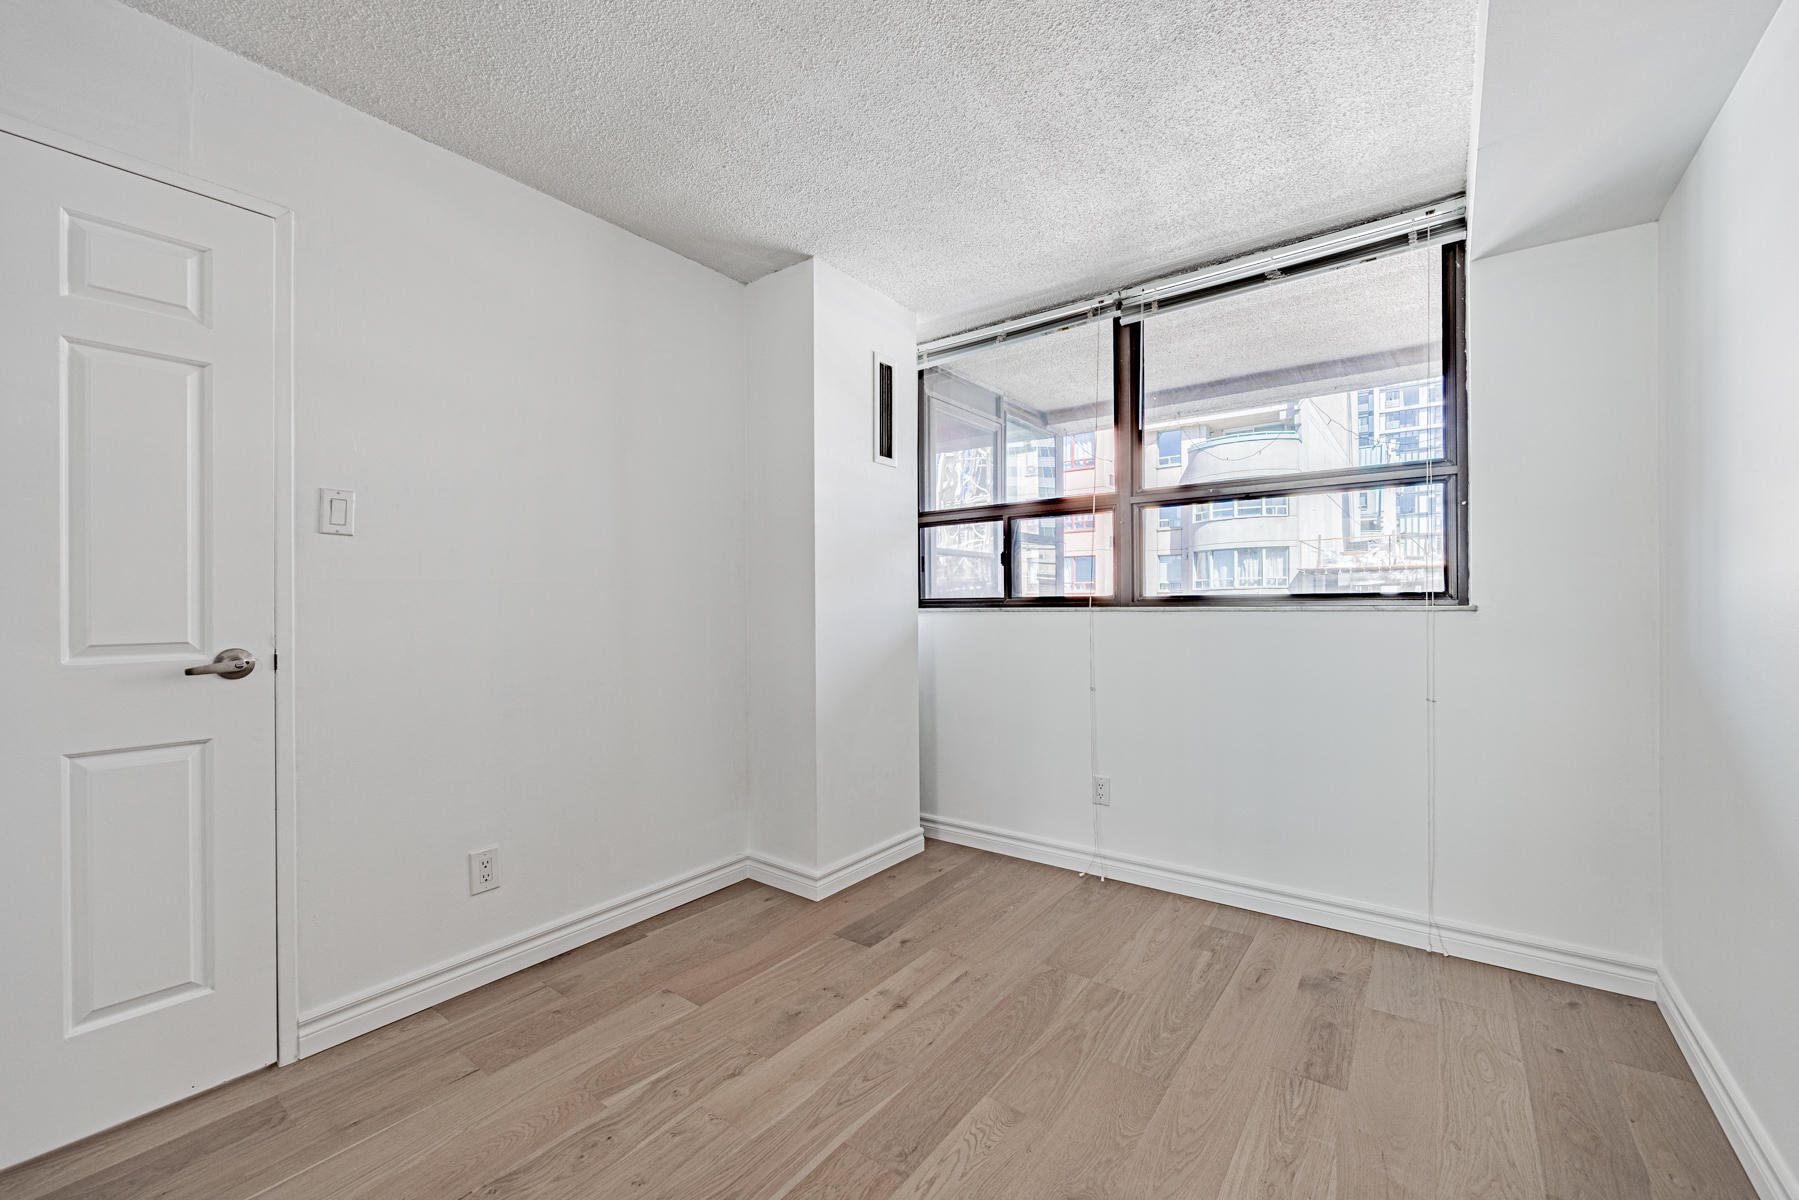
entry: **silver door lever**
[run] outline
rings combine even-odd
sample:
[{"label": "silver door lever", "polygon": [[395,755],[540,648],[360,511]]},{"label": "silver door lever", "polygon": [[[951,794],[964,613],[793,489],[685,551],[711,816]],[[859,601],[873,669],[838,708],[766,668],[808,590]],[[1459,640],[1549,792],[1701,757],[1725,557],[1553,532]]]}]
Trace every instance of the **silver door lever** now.
[{"label": "silver door lever", "polygon": [[256,668],[257,660],[242,648],[232,648],[220,652],[212,663],[188,668],[184,671],[184,675],[214,675],[222,679],[235,680],[249,675]]}]

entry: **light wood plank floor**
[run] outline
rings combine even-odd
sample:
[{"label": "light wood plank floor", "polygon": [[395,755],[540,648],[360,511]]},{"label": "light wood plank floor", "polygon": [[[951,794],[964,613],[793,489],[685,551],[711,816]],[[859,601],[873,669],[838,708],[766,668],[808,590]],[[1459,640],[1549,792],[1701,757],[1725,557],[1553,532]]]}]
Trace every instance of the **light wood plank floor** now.
[{"label": "light wood plank floor", "polygon": [[940,843],[826,902],[810,903],[757,884],[740,884],[293,1065],[261,1072],[0,1175],[0,1197],[421,1199],[431,1197],[879,1200],[954,1197],[1178,1197],[1184,1200],[1754,1200],[1754,1194],[1654,1004]]}]

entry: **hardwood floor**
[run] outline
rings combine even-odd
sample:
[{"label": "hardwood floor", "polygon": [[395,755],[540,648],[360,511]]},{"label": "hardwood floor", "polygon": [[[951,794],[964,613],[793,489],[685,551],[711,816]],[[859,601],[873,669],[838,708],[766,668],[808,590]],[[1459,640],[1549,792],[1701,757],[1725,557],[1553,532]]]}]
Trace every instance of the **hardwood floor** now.
[{"label": "hardwood floor", "polygon": [[286,1068],[263,1071],[0,1175],[0,1197],[384,1200],[469,1197],[856,1200],[1115,1197],[1213,1200],[1754,1200],[1754,1193],[1653,1004],[933,841],[922,855],[816,905],[754,883],[739,884]]}]

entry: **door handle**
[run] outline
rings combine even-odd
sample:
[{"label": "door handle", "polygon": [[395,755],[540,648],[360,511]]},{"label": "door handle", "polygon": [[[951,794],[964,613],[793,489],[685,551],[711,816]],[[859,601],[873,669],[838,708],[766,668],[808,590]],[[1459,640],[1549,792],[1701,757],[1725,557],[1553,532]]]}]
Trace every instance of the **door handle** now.
[{"label": "door handle", "polygon": [[184,671],[184,675],[214,675],[222,679],[233,680],[245,677],[255,669],[258,660],[241,648],[231,648],[220,652],[212,663],[188,668]]}]

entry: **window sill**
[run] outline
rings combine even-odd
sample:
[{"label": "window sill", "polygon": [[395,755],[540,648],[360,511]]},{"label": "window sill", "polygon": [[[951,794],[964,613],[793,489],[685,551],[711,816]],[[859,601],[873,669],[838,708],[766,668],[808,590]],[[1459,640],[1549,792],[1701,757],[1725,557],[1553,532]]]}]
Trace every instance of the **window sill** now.
[{"label": "window sill", "polygon": [[[1106,603],[1093,606],[1099,612],[1145,612],[1188,613],[1221,611],[1238,612],[1400,612],[1419,614],[1429,611],[1440,613],[1478,612],[1479,605],[1443,604],[1439,605],[1347,602],[1256,604],[1223,601],[1203,604],[1151,603],[1128,605]],[[919,605],[919,613],[955,612],[1086,612],[1088,605],[1078,603],[1049,605],[1009,604],[969,604]]]}]

